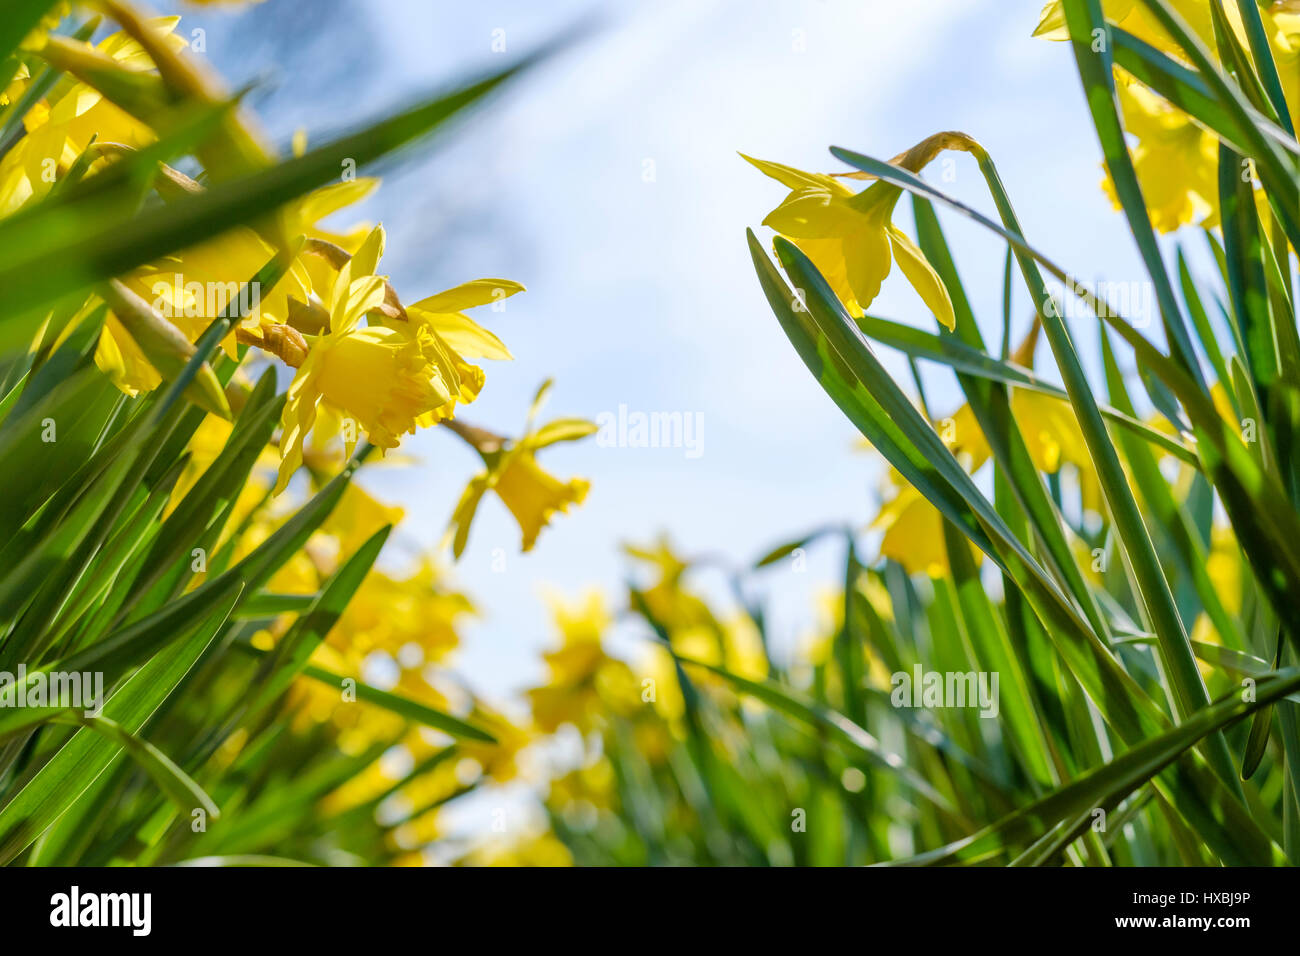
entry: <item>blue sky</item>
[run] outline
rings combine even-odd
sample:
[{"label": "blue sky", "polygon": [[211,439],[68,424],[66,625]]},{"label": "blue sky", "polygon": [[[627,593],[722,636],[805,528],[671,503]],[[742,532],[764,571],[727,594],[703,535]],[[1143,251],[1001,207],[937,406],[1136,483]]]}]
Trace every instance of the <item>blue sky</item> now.
[{"label": "blue sky", "polygon": [[[480,316],[514,351],[513,363],[487,363],[488,387],[463,418],[506,433],[517,431],[538,382],[555,377],[550,414],[594,418],[604,411],[679,412],[702,423],[700,455],[688,458],[684,449],[608,448],[589,441],[544,452],[542,462],[559,476],[584,475],[593,481],[587,504],[543,533],[533,553],[518,555],[519,530],[498,500],[485,501],[454,578],[477,600],[484,617],[466,630],[458,666],[474,685],[500,698],[542,676],[537,653],[553,639],[540,594],[547,585],[572,595],[591,584],[616,597],[628,571],[618,546],[668,533],[683,554],[718,554],[741,564],[810,529],[831,522],[867,523],[875,512],[877,464],[854,446],[856,433],[804,369],[771,315],[756,282],[744,239],[785,192],[741,160],[738,151],[820,172],[841,169],[826,148],[838,144],[887,159],[937,130],[958,129],[977,137],[995,157],[1029,238],[1083,279],[1141,280],[1129,232],[1100,189],[1100,156],[1067,47],[1031,39],[1040,0],[789,0],[657,0],[653,2],[355,0],[271,1],[236,14],[161,3],[186,15],[182,30],[207,29],[207,54],[228,78],[261,82],[252,99],[277,142],[304,125],[316,142],[469,73],[491,69],[583,23],[595,27],[586,38],[523,78],[451,137],[426,143],[386,167],[384,187],[359,211],[389,231],[387,271],[406,302],[481,275],[513,278],[529,287],[501,312]],[[434,547],[477,458],[452,436],[435,429],[403,444],[420,464],[372,471],[367,487],[409,510],[399,539],[412,548]],[[811,625],[816,591],[834,584],[841,555],[830,546],[811,553],[805,573],[777,566],[756,579],[772,596],[774,637],[786,644]],[[943,215],[959,268],[991,341],[1000,326],[1003,246],[973,224]],[[873,305],[872,312],[933,329],[935,321],[897,273]],[[982,209],[991,208],[974,163],[962,155],[943,187]],[[958,400],[949,379],[936,372],[927,383],[934,412],[950,411]],[[1086,354],[1096,335],[1088,325],[1075,330]],[[1030,307],[1023,293],[1015,304],[1022,329]],[[492,570],[496,548],[507,554],[505,571]]]}]

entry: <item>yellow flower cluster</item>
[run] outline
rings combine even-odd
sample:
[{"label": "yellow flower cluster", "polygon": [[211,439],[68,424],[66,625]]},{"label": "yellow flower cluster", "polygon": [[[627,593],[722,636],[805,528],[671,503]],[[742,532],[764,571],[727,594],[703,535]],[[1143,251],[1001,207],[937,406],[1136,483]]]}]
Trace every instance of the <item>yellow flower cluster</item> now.
[{"label": "yellow flower cluster", "polygon": [[[362,436],[384,451],[398,446],[401,437],[454,416],[458,404],[472,402],[483,388],[484,373],[470,358],[510,359],[502,341],[468,317],[464,310],[501,301],[524,287],[505,279],[478,279],[404,306],[387,277],[377,274],[384,245],[384,230],[362,226],[340,234],[319,226],[321,220],[367,197],[378,181],[354,177],[316,190],[281,213],[278,227],[238,228],[137,269],[83,304],[74,319],[82,322],[106,299],[110,307],[95,362],[130,396],[156,388],[213,320],[237,308],[243,317],[224,344],[228,356],[238,358],[240,345],[250,345],[296,369],[284,415],[280,473],[274,490],[281,492],[302,461],[303,440],[316,428],[321,443],[341,432],[348,452]],[[166,115],[99,89],[134,78],[138,89],[152,88],[146,79],[215,97],[215,86],[183,53],[187,43],[176,33],[179,17],[142,19],[120,3],[107,6],[124,27],[95,44],[46,34],[56,17],[26,45],[67,75],[25,114],[23,135],[0,161],[0,217],[42,200],[80,164],[80,174],[90,175],[158,139]],[[156,186],[164,201],[203,190],[197,181],[165,166]],[[204,407],[227,419],[236,395],[201,376]],[[242,126],[231,136],[253,167],[271,161],[254,132]],[[268,290],[247,284],[277,254],[292,255],[283,278]],[[210,151],[199,156],[213,180],[241,171],[228,154]],[[21,97],[33,81],[25,67],[2,93],[6,103]],[[530,476],[515,468],[506,477],[527,494]]]},{"label": "yellow flower cluster", "polygon": [[598,428],[592,421],[570,418],[555,419],[539,427],[534,427],[535,420],[551,388],[551,383],[548,379],[538,391],[530,408],[522,437],[513,441],[489,431],[452,422],[447,425],[479,454],[486,468],[471,479],[453,513],[446,535],[457,558],[461,555],[467,543],[470,527],[486,491],[493,490],[515,518],[522,531],[522,551],[532,550],[542,528],[548,524],[553,516],[583,502],[591,484],[580,477],[563,482],[542,469],[536,459],[536,451],[557,443],[578,440],[594,433]]},{"label": "yellow flower cluster", "polygon": [[[583,478],[559,480],[538,466],[540,449],[591,435],[597,426],[575,417],[534,424],[549,382],[539,392],[520,438],[512,440],[454,419],[461,406],[475,401],[486,383],[477,359],[511,360],[506,344],[466,313],[524,291],[520,282],[478,278],[406,305],[381,267],[387,238],[381,225],[362,224],[338,231],[323,222],[369,196],[378,180],[345,177],[254,221],[150,262],[51,312],[33,348],[43,348],[103,314],[94,363],[128,397],[144,394],[175,378],[215,319],[237,315],[218,362],[203,366],[186,395],[208,413],[192,437],[165,512],[172,515],[226,451],[249,389],[242,365],[259,360],[293,369],[277,434],[238,493],[215,548],[226,562],[242,560],[284,525],[306,492],[339,471],[362,439],[384,451],[398,448],[405,436],[441,424],[474,446],[485,462],[454,509],[448,538],[459,558],[481,498],[493,490],[518,521],[526,551],[553,517],[583,502],[590,484]],[[393,860],[412,861],[438,834],[438,807],[481,782],[506,783],[520,773],[519,755],[535,735],[532,727],[487,705],[452,678],[447,661],[460,642],[459,628],[476,610],[430,555],[422,553],[403,571],[385,559],[371,570],[288,689],[280,716],[287,730],[353,755],[388,746],[389,752],[325,798],[323,812],[347,812],[391,790],[406,814],[390,834]],[[59,3],[23,43],[23,60],[0,88],[0,108],[23,103],[23,128],[0,155],[0,217],[24,213],[82,179],[92,179],[176,131],[178,104],[218,106],[230,98],[187,52],[175,17],[143,18],[122,0],[98,0],[94,7],[121,27],[96,42],[54,31],[71,6]],[[352,482],[324,523],[265,585],[272,605],[300,608],[376,533],[401,521],[404,513]],[[580,613],[557,612],[566,645],[549,657],[553,682],[548,708],[539,691],[537,723],[549,732],[568,722],[590,727],[598,693],[634,697],[631,671],[599,650],[608,615],[589,627]],[[203,171],[195,177],[160,163],[146,200],[170,204],[279,162],[244,115],[228,110],[191,157]],[[491,734],[495,742],[458,739],[416,724],[411,708],[465,721]],[[273,653],[299,616],[285,612],[251,637],[249,655]],[[512,853],[562,863],[568,856],[554,838],[540,837]],[[214,759],[228,767],[252,738],[246,727],[229,736]],[[264,289],[252,280],[274,260],[283,274]],[[60,79],[38,87],[42,63]],[[189,587],[198,587],[208,572],[197,568]],[[293,152],[306,151],[305,135],[297,135]],[[398,751],[411,765],[393,765]]]},{"label": "yellow flower cluster", "polygon": [[[1188,115],[1117,68],[1119,101],[1126,130],[1135,139],[1131,151],[1136,174],[1155,228],[1167,233],[1189,224],[1213,228],[1218,224],[1218,139],[1193,122]],[[1260,13],[1278,71],[1293,127],[1300,128],[1300,14],[1294,6],[1279,4]],[[1185,61],[1185,54],[1142,4],[1132,0],[1104,0],[1103,11],[1110,22],[1174,58]],[[1207,49],[1218,57],[1209,0],[1171,0],[1170,5]],[[1034,35],[1054,41],[1069,38],[1061,0],[1052,0],[1044,8]],[[1249,44],[1236,4],[1221,5],[1243,49]],[[1118,210],[1119,202],[1108,173],[1103,184]]]}]

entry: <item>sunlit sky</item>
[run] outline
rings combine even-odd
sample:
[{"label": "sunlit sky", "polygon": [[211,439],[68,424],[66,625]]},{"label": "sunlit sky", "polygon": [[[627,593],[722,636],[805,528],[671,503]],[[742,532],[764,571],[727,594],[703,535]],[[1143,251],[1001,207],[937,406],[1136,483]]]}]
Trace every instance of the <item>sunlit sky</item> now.
[{"label": "sunlit sky", "polygon": [[[869,523],[877,503],[877,461],[855,447],[855,432],[800,363],[772,316],[755,279],[743,234],[784,197],[784,189],[740,160],[737,151],[820,172],[843,169],[826,150],[838,144],[887,159],[935,131],[957,129],[977,137],[997,160],[1029,238],[1084,279],[1141,277],[1128,230],[1100,189],[1100,154],[1067,47],[1031,38],[1041,0],[724,0],[444,2],[432,0],[270,0],[237,13],[157,2],[155,9],[183,12],[182,33],[205,28],[207,55],[231,82],[259,82],[250,100],[279,144],[302,126],[316,143],[451,81],[504,65],[507,60],[586,26],[586,37],[522,78],[452,135],[423,143],[384,168],[385,184],[357,217],[382,221],[390,238],[384,267],[407,302],[475,277],[507,276],[529,287],[501,312],[477,316],[507,342],[516,361],[488,364],[486,391],[462,413],[465,420],[507,433],[518,431],[534,390],[547,375],[556,378],[549,414],[595,418],[602,412],[681,412],[701,423],[701,450],[599,447],[594,441],[555,447],[540,460],[558,475],[591,478],[588,502],[544,531],[534,552],[518,555],[519,529],[497,499],[485,501],[455,575],[483,612],[465,631],[457,665],[475,687],[500,700],[543,675],[537,654],[554,640],[542,595],[548,586],[571,596],[592,585],[616,598],[630,569],[619,545],[667,534],[684,555],[717,555],[740,565],[824,523]],[[452,435],[435,429],[402,445],[419,463],[372,471],[363,484],[408,510],[396,550],[434,547],[477,458]],[[811,551],[805,573],[780,565],[754,578],[771,595],[773,638],[786,646],[813,624],[817,594],[838,577],[839,544]],[[990,341],[1000,329],[1003,246],[976,226],[942,213],[960,270]],[[900,275],[889,278],[872,312],[933,329],[935,323]],[[962,156],[945,188],[982,209],[991,207],[973,162]],[[936,372],[926,381],[934,412],[950,411],[958,400],[949,379]],[[1028,300],[1016,302],[1018,329],[1027,325]],[[1084,352],[1096,338],[1087,326],[1076,331]],[[504,571],[492,568],[497,548],[507,555]],[[906,364],[890,355],[889,366],[906,377]],[[910,229],[906,203],[897,216]]]}]

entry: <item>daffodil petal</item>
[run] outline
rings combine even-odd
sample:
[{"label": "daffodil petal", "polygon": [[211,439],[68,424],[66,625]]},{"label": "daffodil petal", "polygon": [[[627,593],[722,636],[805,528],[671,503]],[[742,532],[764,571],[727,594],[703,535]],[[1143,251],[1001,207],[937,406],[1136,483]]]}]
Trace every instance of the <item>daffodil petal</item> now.
[{"label": "daffodil petal", "polygon": [[766,175],[793,190],[798,190],[810,187],[826,189],[845,197],[851,195],[852,191],[828,175],[806,172],[789,166],[762,160],[740,153],[739,155]]},{"label": "daffodil petal", "polygon": [[361,317],[370,311],[377,308],[384,302],[386,293],[386,279],[381,276],[366,275],[351,282],[348,292],[338,299],[337,307],[331,318],[331,334],[339,336],[346,335],[356,327]]},{"label": "daffodil petal", "polygon": [[445,343],[465,358],[478,359],[509,360],[514,357],[497,336],[479,325],[463,313],[431,313],[412,305],[407,310],[409,317],[429,324]]},{"label": "daffodil petal", "polygon": [[362,200],[371,194],[380,185],[380,180],[372,177],[360,177],[350,181],[330,184],[307,195],[301,202],[298,212],[304,223],[311,225],[331,214]]},{"label": "daffodil petal", "polygon": [[845,237],[842,243],[847,282],[861,308],[866,309],[879,293],[881,286],[891,269],[890,245],[884,229],[871,227],[869,222],[866,229],[861,228],[849,236]]},{"label": "daffodil petal", "polygon": [[596,424],[588,420],[572,418],[554,420],[541,427],[529,437],[528,444],[534,448],[539,448],[560,442],[578,440],[600,430]]},{"label": "daffodil petal", "polygon": [[763,224],[784,235],[794,238],[824,238],[844,235],[860,225],[861,216],[837,201],[837,197],[824,187],[808,187],[794,192],[763,220]]},{"label": "daffodil petal", "polygon": [[454,511],[447,530],[448,535],[452,536],[452,548],[454,557],[459,558],[463,552],[467,543],[469,531],[479,504],[490,483],[488,473],[483,473],[474,477],[468,484]]},{"label": "daffodil petal", "polygon": [[890,226],[887,231],[893,250],[893,255],[903,273],[938,321],[950,331],[955,328],[955,317],[950,297],[937,273],[919,250],[908,237],[895,227]]},{"label": "daffodil petal", "polygon": [[354,280],[363,276],[370,276],[375,274],[386,245],[386,235],[382,225],[376,225],[356,252],[352,256],[350,263],[351,267],[350,274]]},{"label": "daffodil petal", "polygon": [[432,313],[454,313],[478,306],[492,304],[526,289],[523,285],[511,280],[495,278],[482,278],[467,282],[414,303],[409,309],[417,309]]}]

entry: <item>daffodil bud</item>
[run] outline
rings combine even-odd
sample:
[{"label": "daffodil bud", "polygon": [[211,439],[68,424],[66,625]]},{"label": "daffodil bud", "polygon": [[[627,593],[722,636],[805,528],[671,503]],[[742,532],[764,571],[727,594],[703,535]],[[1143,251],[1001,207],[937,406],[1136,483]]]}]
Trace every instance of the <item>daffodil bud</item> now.
[{"label": "daffodil bud", "polygon": [[309,353],[309,347],[303,335],[296,329],[288,325],[270,325],[262,329],[263,342],[261,347],[275,355],[291,367],[299,369]]},{"label": "daffodil bud", "polygon": [[[139,347],[149,361],[165,379],[177,379],[195,352],[195,348],[177,328],[160,315],[143,299],[117,280],[111,280],[103,289],[104,297],[121,325]],[[231,410],[222,386],[211,367],[205,361],[184,393],[198,406],[225,419],[231,418]]]},{"label": "daffodil bud", "polygon": [[133,116],[146,122],[168,106],[170,99],[166,86],[156,75],[126,69],[110,56],[89,45],[69,38],[55,35],[48,38],[37,54],[53,68],[70,74],[93,88],[109,100]]}]

